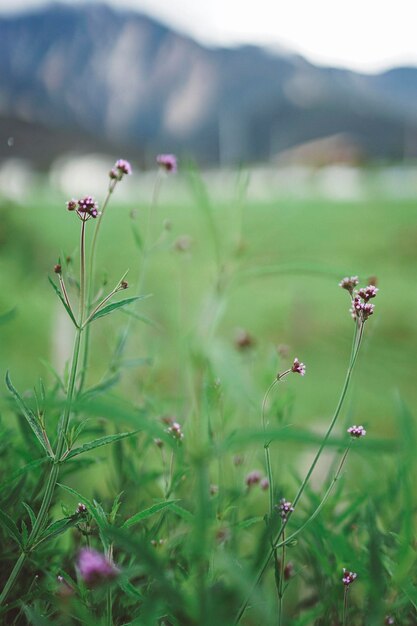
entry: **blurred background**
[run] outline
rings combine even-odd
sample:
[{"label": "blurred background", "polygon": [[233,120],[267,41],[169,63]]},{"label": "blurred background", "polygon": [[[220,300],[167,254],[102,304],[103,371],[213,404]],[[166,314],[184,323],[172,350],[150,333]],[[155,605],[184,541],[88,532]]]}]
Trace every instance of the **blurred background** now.
[{"label": "blurred background", "polygon": [[[165,152],[179,155],[180,173],[164,181],[154,222],[155,237],[165,232],[160,256],[149,267],[148,289],[155,295],[142,308],[164,331],[146,328],[147,340],[136,340],[130,351],[146,360],[152,352],[154,373],[175,396],[175,380],[169,373],[178,366],[174,337],[194,331],[204,318],[207,292],[215,280],[213,254],[199,196],[193,192],[188,173],[190,162],[200,167],[220,236],[221,257],[227,271],[253,272],[258,276],[233,291],[218,328],[226,351],[216,353],[222,374],[243,366],[240,392],[246,391],[249,368],[262,364],[259,389],[264,389],[280,358],[277,346],[287,346],[311,367],[300,407],[305,418],[325,419],[337,396],[348,355],[351,332],[348,297],[336,286],[343,275],[360,274],[362,284],[375,275],[381,288],[376,315],[370,321],[361,391],[357,401],[358,418],[383,420],[388,430],[398,391],[411,405],[417,398],[414,378],[417,337],[415,325],[417,234],[417,49],[410,3],[400,0],[394,6],[377,3],[292,2],[290,7],[266,0],[244,7],[240,1],[151,0],[99,3],[0,0],[0,312],[7,323],[1,326],[1,368],[11,367],[17,385],[30,386],[39,374],[50,375],[49,362],[61,372],[71,348],[71,335],[45,279],[60,254],[73,255],[78,245],[78,223],[65,210],[65,199],[89,193],[104,198],[108,171],[118,157],[131,159],[135,174],[117,188],[116,204],[102,230],[101,269],[114,283],[128,266],[133,285],[139,274],[140,258],[131,229],[142,230],[155,182],[155,155]],[[100,361],[110,354],[117,335],[103,325],[95,364],[100,378]],[[236,337],[242,328],[254,337],[251,361],[241,364]],[[144,379],[142,369],[132,380]]]}]

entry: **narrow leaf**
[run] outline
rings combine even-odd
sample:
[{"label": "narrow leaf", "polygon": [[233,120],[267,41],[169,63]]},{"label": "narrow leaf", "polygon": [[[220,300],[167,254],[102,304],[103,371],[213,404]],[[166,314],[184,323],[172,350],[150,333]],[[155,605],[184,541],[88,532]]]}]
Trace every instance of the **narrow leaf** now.
[{"label": "narrow leaf", "polygon": [[74,515],[56,521],[49,525],[44,531],[39,539],[36,543],[36,546],[44,542],[56,537],[65,532],[70,528],[74,527],[80,520],[79,515]]},{"label": "narrow leaf", "polygon": [[32,529],[36,521],[36,516],[33,510],[27,503],[23,502],[22,501],[22,506],[25,508],[28,513],[31,523]]},{"label": "narrow leaf", "polygon": [[134,431],[132,432],[128,432],[112,435],[105,436],[90,442],[84,444],[70,451],[66,458],[69,459],[99,447],[103,446],[136,434],[140,431]]},{"label": "narrow leaf", "polygon": [[161,511],[166,508],[172,506],[180,500],[172,500],[170,501],[165,501],[154,505],[134,515],[125,521],[121,528],[128,528],[140,522]]},{"label": "narrow leaf", "polygon": [[90,322],[107,315],[119,309],[129,305],[136,301],[142,300],[149,297],[149,295],[145,295],[143,296],[137,296],[129,298],[124,299],[107,305],[100,309],[91,317]]},{"label": "narrow leaf", "polygon": [[73,314],[71,310],[68,306],[61,292],[52,279],[48,276],[48,279],[55,292],[61,301],[69,316],[72,321],[77,328],[79,326],[78,325]]},{"label": "narrow leaf", "polygon": [[15,540],[18,545],[23,548],[23,544],[18,528],[15,523],[10,516],[0,509],[0,522],[7,532],[10,537]]},{"label": "narrow leaf", "polygon": [[171,508],[172,513],[173,512],[183,519],[188,522],[192,522],[194,520],[194,516],[191,512],[176,504],[173,504]]},{"label": "narrow leaf", "polygon": [[6,376],[6,384],[9,390],[12,394],[18,406],[28,423],[38,440],[46,452],[49,457],[51,456],[48,448],[45,441],[42,430],[35,415],[31,409],[26,405],[23,399],[12,384],[8,370]]}]

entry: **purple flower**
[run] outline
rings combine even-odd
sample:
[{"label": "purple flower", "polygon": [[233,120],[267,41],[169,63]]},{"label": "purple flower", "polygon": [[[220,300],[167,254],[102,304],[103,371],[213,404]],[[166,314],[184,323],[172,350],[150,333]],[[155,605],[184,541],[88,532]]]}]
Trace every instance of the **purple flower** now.
[{"label": "purple flower", "polygon": [[109,175],[110,179],[118,181],[121,181],[124,175],[131,175],[132,171],[131,165],[128,161],[123,159],[116,160],[116,162],[114,167],[110,170]]},{"label": "purple flower", "polygon": [[363,288],[359,289],[358,294],[366,303],[370,300],[368,299],[374,298],[379,290],[378,288],[373,285],[370,285],[365,288]]},{"label": "purple flower", "polygon": [[78,205],[77,201],[74,199],[70,199],[66,204],[67,208],[70,211],[75,211]]},{"label": "purple flower", "polygon": [[365,436],[366,435],[366,431],[361,424],[360,426],[353,425],[347,429],[347,431],[351,436],[353,438],[360,438]]},{"label": "purple flower", "polygon": [[102,554],[91,548],[83,548],[78,555],[77,565],[80,575],[84,582],[89,587],[93,587],[105,582],[113,579],[118,575],[119,571],[106,555]]},{"label": "purple flower", "polygon": [[302,376],[304,376],[306,371],[306,366],[298,360],[297,356],[294,360],[293,365],[290,370],[295,373],[299,373]]},{"label": "purple flower", "polygon": [[343,574],[342,581],[345,586],[348,587],[352,584],[357,577],[357,573],[349,571],[344,568],[343,569]]},{"label": "purple flower", "polygon": [[348,291],[352,296],[354,288],[359,284],[358,276],[352,276],[350,277],[346,277],[341,280],[339,284],[340,287]]},{"label": "purple flower", "polygon": [[245,479],[246,484],[249,488],[254,485],[260,483],[261,479],[261,474],[258,470],[254,470],[247,474],[247,475]]},{"label": "purple flower", "polygon": [[293,507],[291,502],[290,501],[286,501],[284,497],[280,501],[279,505],[275,507],[278,511],[281,517],[284,521],[286,521],[291,513],[294,511],[294,507]]},{"label": "purple flower", "polygon": [[393,617],[389,615],[387,615],[384,620],[384,624],[388,626],[394,625],[395,623],[395,621]]},{"label": "purple flower", "polygon": [[181,427],[179,423],[173,420],[167,431],[170,434],[176,439],[181,441],[184,437],[184,435],[181,429]]},{"label": "purple flower", "polygon": [[156,161],[159,166],[167,172],[171,173],[175,173],[177,170],[177,157],[172,154],[161,154],[156,157]]}]

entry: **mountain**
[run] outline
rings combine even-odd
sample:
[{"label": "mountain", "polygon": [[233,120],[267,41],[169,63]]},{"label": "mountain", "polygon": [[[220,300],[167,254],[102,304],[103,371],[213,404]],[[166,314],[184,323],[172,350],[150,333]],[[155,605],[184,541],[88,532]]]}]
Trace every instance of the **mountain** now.
[{"label": "mountain", "polygon": [[[264,160],[302,142],[345,132],[357,141],[365,155],[372,158],[398,158],[403,156],[406,136],[417,137],[417,68],[398,68],[372,77],[344,70],[316,67],[298,55],[271,51],[253,46],[233,48],[207,48],[138,12],[115,10],[103,4],[53,4],[35,12],[0,18],[0,136],[8,135],[8,122],[45,130],[44,154],[55,156],[47,137],[60,136],[55,145],[65,150],[67,137],[69,150],[88,146],[125,148],[129,153],[142,156],[161,151],[188,153],[204,163]],[[8,154],[3,137],[0,142],[0,158]]]}]

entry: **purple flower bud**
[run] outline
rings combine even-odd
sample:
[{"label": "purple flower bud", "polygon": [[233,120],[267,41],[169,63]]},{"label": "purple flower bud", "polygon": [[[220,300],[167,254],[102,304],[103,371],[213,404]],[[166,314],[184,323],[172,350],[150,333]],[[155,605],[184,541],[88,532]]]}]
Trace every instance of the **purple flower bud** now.
[{"label": "purple flower bud", "polygon": [[156,161],[159,166],[167,172],[171,173],[175,173],[177,170],[177,159],[175,155],[171,154],[161,154],[156,157]]},{"label": "purple flower bud", "polygon": [[264,477],[260,482],[260,487],[263,491],[267,491],[269,488],[269,481],[267,477]]},{"label": "purple flower bud", "polygon": [[343,574],[342,581],[345,586],[348,587],[352,584],[357,577],[357,573],[349,571],[344,568],[343,569]]},{"label": "purple flower bud", "polygon": [[351,436],[353,438],[360,438],[365,436],[366,435],[366,431],[361,424],[360,426],[353,425],[347,429],[347,431]]},{"label": "purple flower bud", "polygon": [[291,371],[295,373],[299,373],[302,376],[304,376],[306,371],[306,366],[298,360],[297,356],[294,360],[293,365],[291,369]]},{"label": "purple flower bud", "polygon": [[254,485],[259,483],[261,480],[261,473],[257,470],[253,470],[246,476],[245,481],[246,484],[249,488]]},{"label": "purple flower bud", "polygon": [[370,285],[365,288],[363,288],[359,289],[358,294],[365,302],[367,302],[372,298],[376,297],[376,295],[379,290],[378,288],[373,285]]},{"label": "purple flower bud", "polygon": [[175,421],[173,421],[167,430],[167,432],[173,436],[176,439],[181,441],[184,437],[184,435],[182,432],[181,427],[179,423]]},{"label": "purple flower bud", "polygon": [[84,582],[89,587],[94,587],[100,584],[113,579],[118,575],[119,571],[113,563],[104,554],[100,553],[93,549],[89,548],[83,548],[78,555],[77,565],[80,575]]},{"label": "purple flower bud", "polygon": [[68,210],[71,211],[72,211],[76,210],[77,206],[77,201],[74,199],[70,199],[66,204]]},{"label": "purple flower bud", "polygon": [[[125,175],[131,175],[132,171],[131,165],[128,161],[123,159],[118,159],[114,167],[109,174],[116,173],[118,181],[119,179],[120,181],[124,174]],[[112,178],[111,174],[110,177]]]},{"label": "purple flower bud", "polygon": [[85,514],[87,511],[87,507],[82,503],[78,503],[76,510],[76,513],[81,514]]}]

